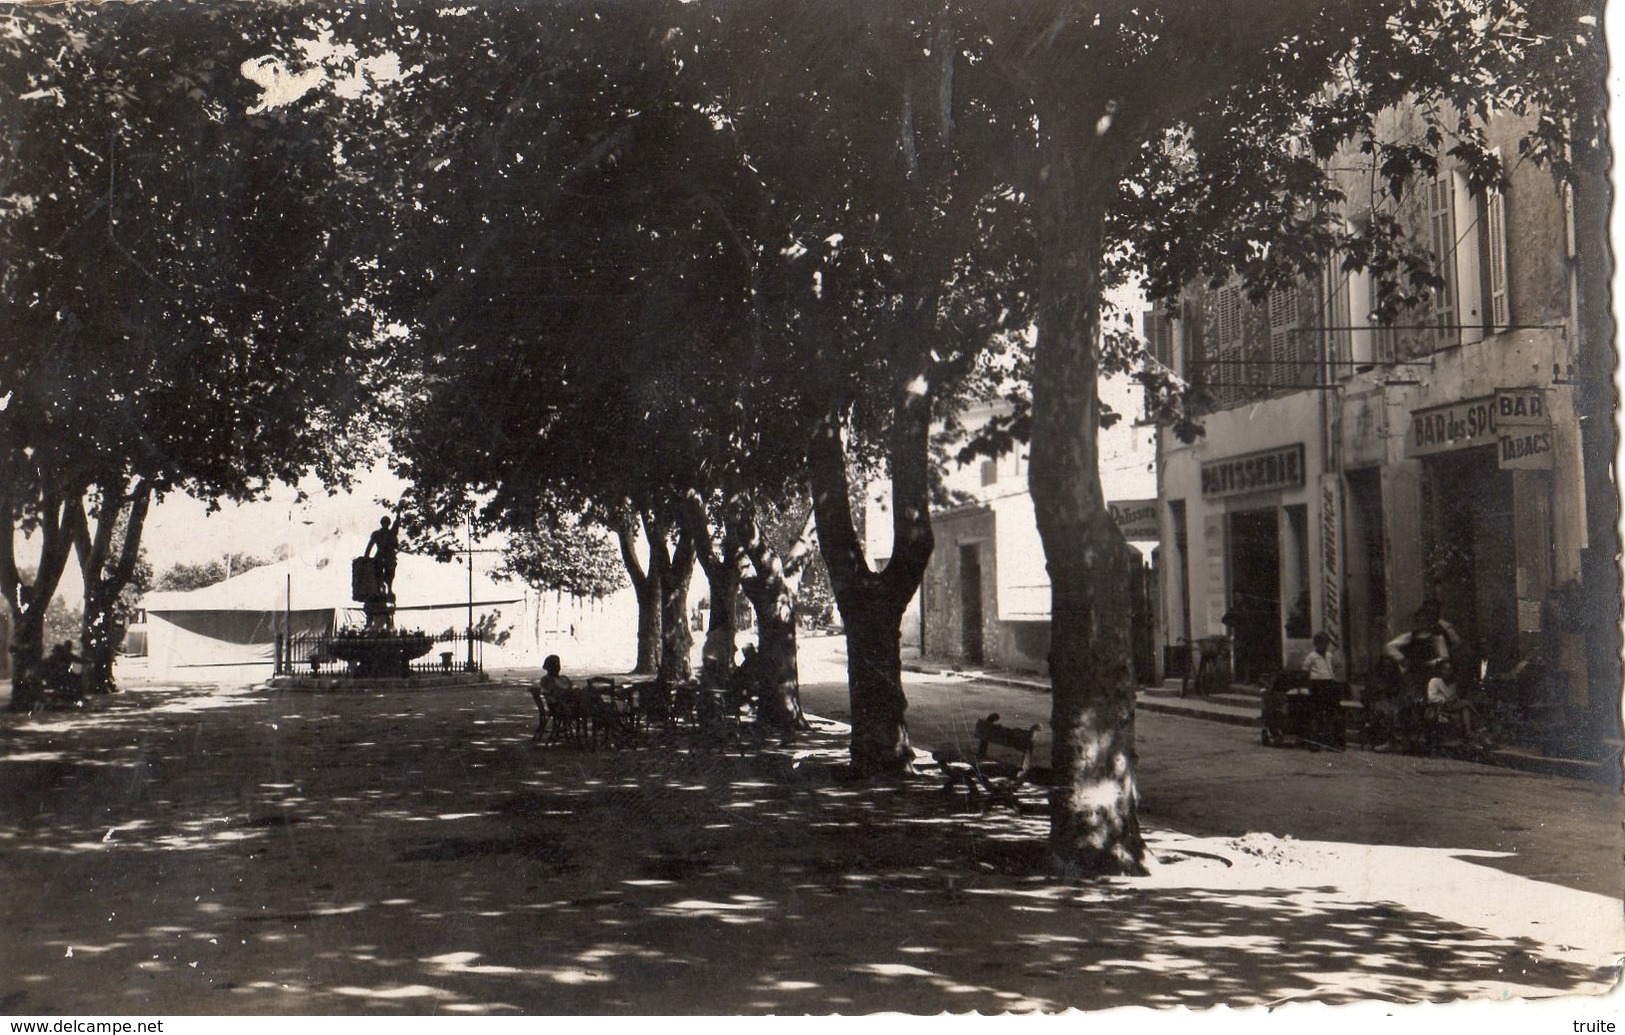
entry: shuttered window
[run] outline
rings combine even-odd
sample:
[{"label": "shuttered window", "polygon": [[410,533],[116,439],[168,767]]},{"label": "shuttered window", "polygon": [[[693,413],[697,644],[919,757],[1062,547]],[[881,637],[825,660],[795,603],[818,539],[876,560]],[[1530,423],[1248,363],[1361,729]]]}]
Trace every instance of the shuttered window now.
[{"label": "shuttered window", "polygon": [[1270,333],[1270,357],[1269,384],[1278,387],[1290,385],[1298,381],[1296,362],[1298,358],[1297,337],[1299,291],[1295,288],[1270,292],[1268,310]]},{"label": "shuttered window", "polygon": [[1218,290],[1215,300],[1215,316],[1209,354],[1212,361],[1206,373],[1212,395],[1221,408],[1236,406],[1245,397],[1246,369],[1244,362],[1244,331],[1243,302],[1239,286],[1231,285]]},{"label": "shuttered window", "polygon": [[1436,271],[1443,282],[1443,287],[1434,291],[1426,323],[1431,326],[1424,336],[1432,348],[1443,348],[1460,343],[1459,319],[1457,308],[1456,245],[1457,241],[1453,174],[1447,173],[1432,180],[1427,186],[1428,215],[1431,247],[1436,263]]},{"label": "shuttered window", "polygon": [[1143,331],[1151,353],[1158,363],[1170,368],[1174,366],[1174,345],[1173,322],[1167,314],[1158,310],[1145,310],[1142,315]]},{"label": "shuttered window", "polygon": [[1505,329],[1511,322],[1507,267],[1505,196],[1498,190],[1491,190],[1486,195],[1484,202],[1486,266],[1489,294],[1489,321],[1495,329]]},{"label": "shuttered window", "polygon": [[1234,285],[1221,289],[1218,298],[1218,317],[1217,321],[1218,343],[1221,347],[1239,344],[1242,334],[1242,323],[1240,289]]}]

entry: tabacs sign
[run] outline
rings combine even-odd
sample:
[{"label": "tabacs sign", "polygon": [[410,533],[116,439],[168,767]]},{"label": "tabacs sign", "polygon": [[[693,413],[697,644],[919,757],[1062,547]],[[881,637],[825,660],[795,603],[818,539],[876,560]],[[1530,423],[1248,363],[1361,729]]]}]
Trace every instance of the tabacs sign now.
[{"label": "tabacs sign", "polygon": [[1406,456],[1415,458],[1483,445],[1492,445],[1497,449],[1498,464],[1503,469],[1547,469],[1551,467],[1552,441],[1550,414],[1542,388],[1501,389],[1491,396],[1413,411],[1407,438]]},{"label": "tabacs sign", "polygon": [[1551,429],[1512,426],[1497,436],[1498,465],[1500,469],[1521,469],[1548,470],[1553,467],[1553,437]]},{"label": "tabacs sign", "polygon": [[1228,496],[1266,490],[1302,487],[1305,483],[1304,448],[1302,442],[1288,446],[1204,463],[1201,468],[1201,490],[1204,497]]},{"label": "tabacs sign", "polygon": [[1125,538],[1135,540],[1159,540],[1157,499],[1140,499],[1138,500],[1110,501],[1106,505]]}]

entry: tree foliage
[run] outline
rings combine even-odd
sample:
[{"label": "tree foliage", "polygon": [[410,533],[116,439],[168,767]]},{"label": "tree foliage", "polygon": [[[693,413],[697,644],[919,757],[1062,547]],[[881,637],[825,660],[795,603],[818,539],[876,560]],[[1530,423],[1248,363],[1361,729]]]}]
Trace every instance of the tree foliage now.
[{"label": "tree foliage", "polygon": [[518,579],[534,589],[555,591],[582,598],[599,599],[628,587],[629,582],[613,537],[603,529],[569,513],[555,512],[546,516],[538,527],[511,534],[504,549],[502,566],[497,572]]},{"label": "tree foliage", "polygon": [[[273,480],[295,481],[311,468],[342,484],[357,454],[351,434],[366,400],[352,344],[368,340],[370,315],[354,302],[354,284],[311,227],[340,217],[325,186],[335,178],[333,126],[292,125],[252,114],[255,86],[238,72],[254,41],[298,16],[292,8],[157,4],[12,8],[0,34],[0,175],[7,189],[0,207],[0,324],[10,345],[0,353],[0,511],[11,531],[40,531],[36,582],[21,584],[7,534],[0,556],[0,589],[15,617],[12,647],[25,685],[39,652],[39,622],[30,609],[53,594],[67,549],[77,545],[87,573],[87,630],[107,625],[106,611],[130,576],[141,527],[133,507],[181,488],[204,500],[252,498]],[[134,540],[129,556],[113,561],[99,546],[120,523]]]},{"label": "tree foliage", "polygon": [[272,563],[266,559],[233,551],[217,559],[197,563],[180,563],[172,565],[160,572],[153,581],[152,588],[159,591],[189,591],[217,584],[249,570]]},{"label": "tree foliage", "polygon": [[[748,554],[770,501],[810,488],[821,551],[848,635],[856,768],[900,771],[910,761],[897,632],[931,551],[932,426],[968,398],[1013,390],[1009,414],[980,443],[991,450],[1030,436],[1032,492],[1051,579],[1056,774],[1051,843],[1060,867],[1077,873],[1140,870],[1120,535],[1104,509],[1096,429],[1113,420],[1096,387],[1111,372],[1141,377],[1158,416],[1195,435],[1179,386],[1101,313],[1105,291],[1135,279],[1163,299],[1193,280],[1240,276],[1253,297],[1332,264],[1374,272],[1385,313],[1416,303],[1438,282],[1432,258],[1386,210],[1343,220],[1333,156],[1362,154],[1387,198],[1402,201],[1411,179],[1452,160],[1482,188],[1504,172],[1480,127],[1498,111],[1528,119],[1518,159],[1541,162],[1578,187],[1603,155],[1600,29],[1595,4],[1522,0],[1238,0],[1209,4],[824,0],[794,7],[715,0],[618,3],[614,15],[562,0],[470,5],[162,5],[18,13],[0,51],[0,129],[19,142],[0,219],[0,318],[17,349],[0,353],[0,499],[13,522],[42,531],[42,584],[87,532],[90,487],[194,485],[218,498],[338,457],[329,440],[375,407],[386,421],[418,532],[475,524],[521,532],[579,513],[613,529],[668,662],[687,651],[680,606],[701,534],[683,508],[696,495]],[[892,485],[893,548],[883,568],[868,557],[851,508],[853,473],[884,470]],[[1380,113],[1401,104],[1420,112],[1419,131],[1390,137]],[[0,553],[0,590],[26,612],[9,548]],[[784,564],[761,550],[757,576]]]}]

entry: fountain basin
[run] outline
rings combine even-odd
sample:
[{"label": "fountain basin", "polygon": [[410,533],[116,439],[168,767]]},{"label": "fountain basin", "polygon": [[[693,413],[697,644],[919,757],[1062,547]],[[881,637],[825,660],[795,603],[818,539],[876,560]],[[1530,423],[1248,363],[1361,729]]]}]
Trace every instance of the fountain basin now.
[{"label": "fountain basin", "polygon": [[402,678],[410,675],[410,662],[428,653],[434,646],[434,638],[422,633],[395,634],[391,633],[375,633],[352,636],[343,636],[333,640],[328,649],[332,656],[344,661],[351,666],[354,675],[359,678]]}]

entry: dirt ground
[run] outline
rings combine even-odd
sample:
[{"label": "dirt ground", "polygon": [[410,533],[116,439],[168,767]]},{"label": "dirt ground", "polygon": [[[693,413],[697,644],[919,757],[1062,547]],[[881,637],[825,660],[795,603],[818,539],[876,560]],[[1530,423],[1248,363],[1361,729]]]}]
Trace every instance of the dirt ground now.
[{"label": "dirt ground", "polygon": [[[1621,951],[1619,900],[1476,867],[1459,853],[1295,841],[1261,832],[1222,840],[1149,829],[1154,871],[1148,878],[1061,883],[1047,876],[1042,797],[1029,798],[1023,814],[944,793],[930,773],[896,784],[841,781],[845,728],[827,721],[791,748],[717,747],[688,732],[654,732],[637,749],[592,751],[528,744],[535,714],[522,688],[493,685],[471,690],[319,693],[224,687],[143,687],[102,700],[93,711],[0,718],[0,858],[7,888],[0,905],[0,1012],[13,1014],[724,1015],[915,1014],[1415,1001],[1591,995],[1612,987]],[[1574,1000],[1577,1019],[1602,1001]]]}]

